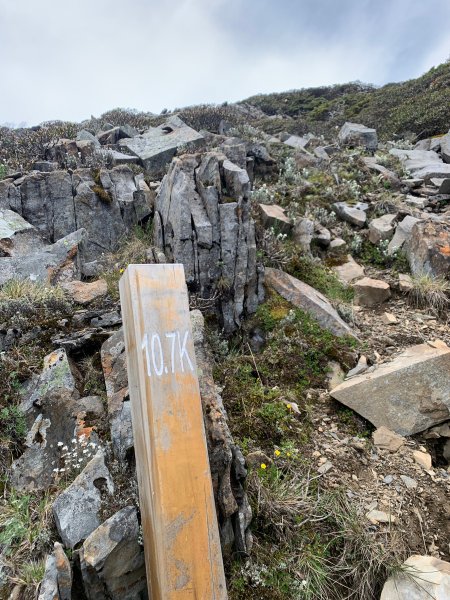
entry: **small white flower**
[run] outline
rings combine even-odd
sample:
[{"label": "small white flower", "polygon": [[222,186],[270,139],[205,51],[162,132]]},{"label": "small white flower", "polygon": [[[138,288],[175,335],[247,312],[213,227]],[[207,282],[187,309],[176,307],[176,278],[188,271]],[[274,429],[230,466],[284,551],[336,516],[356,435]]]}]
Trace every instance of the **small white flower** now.
[{"label": "small white flower", "polygon": [[58,447],[62,447],[63,446],[63,442],[58,442],[57,445]]}]

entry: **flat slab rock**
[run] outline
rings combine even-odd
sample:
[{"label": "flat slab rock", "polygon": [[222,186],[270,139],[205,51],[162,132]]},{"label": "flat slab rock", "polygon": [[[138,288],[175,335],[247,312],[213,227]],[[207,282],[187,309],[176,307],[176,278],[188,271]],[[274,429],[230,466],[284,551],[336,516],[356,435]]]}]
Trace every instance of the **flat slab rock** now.
[{"label": "flat slab rock", "polygon": [[259,204],[260,213],[264,227],[269,228],[274,227],[276,233],[289,233],[292,228],[292,223],[288,216],[285,213],[285,209],[278,205]]},{"label": "flat slab rock", "polygon": [[338,278],[342,283],[349,284],[354,281],[361,278],[365,276],[364,268],[355,261],[351,255],[347,255],[347,261],[341,265],[334,266],[332,269],[336,274]]},{"label": "flat slab rock", "polygon": [[328,330],[336,336],[342,336],[349,335],[356,338],[355,334],[348,324],[344,322],[326,298],[319,292],[305,283],[280,270],[271,268],[266,268],[265,275],[266,284],[272,288],[284,298],[295,306],[303,310],[315,318],[321,327]]},{"label": "flat slab rock", "polygon": [[372,307],[382,303],[390,297],[391,293],[389,284],[383,281],[374,279],[368,277],[364,277],[356,282],[354,285],[355,295],[355,303],[360,306]]},{"label": "flat slab rock", "polygon": [[390,577],[384,585],[381,595],[380,600],[447,600],[450,596],[450,563],[441,560],[431,556],[423,556],[415,555],[407,559],[396,575]]},{"label": "flat slab rock", "polygon": [[332,397],[354,410],[378,428],[383,426],[401,435],[411,435],[425,430],[450,418],[450,349],[443,341],[438,341],[413,346],[407,349],[391,362],[380,365],[376,370],[362,374],[342,383],[330,392]]}]

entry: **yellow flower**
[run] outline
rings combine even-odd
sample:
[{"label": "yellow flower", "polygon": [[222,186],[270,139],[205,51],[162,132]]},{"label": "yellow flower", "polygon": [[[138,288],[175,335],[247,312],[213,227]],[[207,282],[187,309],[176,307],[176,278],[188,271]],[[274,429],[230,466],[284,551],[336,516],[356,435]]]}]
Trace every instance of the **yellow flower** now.
[{"label": "yellow flower", "polygon": [[292,407],[292,405],[290,404],[288,404],[286,405],[288,409],[291,409]]},{"label": "yellow flower", "polygon": [[123,273],[125,269],[124,268],[120,268],[119,273],[123,274],[121,273]]},{"label": "yellow flower", "polygon": [[267,468],[267,465],[264,463],[261,463],[260,467],[263,471],[264,470]]},{"label": "yellow flower", "polygon": [[281,453],[277,448],[274,452],[275,456],[280,456]]},{"label": "yellow flower", "polygon": [[290,457],[291,455],[291,453],[289,452],[287,452],[287,457]]}]

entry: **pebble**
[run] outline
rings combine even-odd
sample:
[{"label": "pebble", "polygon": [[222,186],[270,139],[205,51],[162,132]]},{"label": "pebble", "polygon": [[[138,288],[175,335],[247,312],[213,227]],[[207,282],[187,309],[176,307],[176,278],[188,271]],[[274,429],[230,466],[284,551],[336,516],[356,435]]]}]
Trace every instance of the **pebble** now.
[{"label": "pebble", "polygon": [[418,484],[416,480],[412,478],[405,475],[401,475],[400,477],[407,489],[413,489],[417,488]]}]

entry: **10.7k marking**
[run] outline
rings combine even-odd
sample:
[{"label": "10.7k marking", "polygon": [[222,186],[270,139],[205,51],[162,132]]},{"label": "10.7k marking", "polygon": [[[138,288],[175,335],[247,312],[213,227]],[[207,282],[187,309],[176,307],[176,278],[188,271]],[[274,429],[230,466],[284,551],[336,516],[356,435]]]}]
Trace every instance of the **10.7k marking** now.
[{"label": "10.7k marking", "polygon": [[143,338],[141,347],[145,352],[147,371],[149,377],[155,375],[160,378],[163,374],[174,373],[181,368],[181,372],[185,372],[185,364],[191,371],[195,371],[186,347],[189,333],[189,331],[185,331],[183,337],[178,330],[172,332],[168,332],[163,335],[163,339],[168,340],[164,345],[169,350],[170,358],[165,365],[163,346],[160,335],[157,332],[150,335],[146,333]]}]

